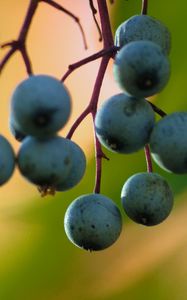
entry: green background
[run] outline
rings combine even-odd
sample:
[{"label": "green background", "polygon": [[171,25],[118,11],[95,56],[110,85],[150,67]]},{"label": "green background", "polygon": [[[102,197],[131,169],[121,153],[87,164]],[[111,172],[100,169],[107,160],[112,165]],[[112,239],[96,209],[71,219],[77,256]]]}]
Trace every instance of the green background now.
[{"label": "green background", "polygon": [[[124,228],[119,240],[109,249],[99,252],[90,253],[76,247],[70,243],[64,233],[63,220],[65,210],[72,200],[82,194],[90,193],[93,188],[95,164],[94,159],[89,161],[86,173],[82,182],[72,191],[43,199],[39,197],[28,203],[17,207],[11,211],[6,210],[1,213],[4,222],[11,226],[7,237],[13,240],[8,248],[0,247],[0,300],[57,300],[61,299],[102,300],[116,300],[120,299],[137,300],[145,299],[160,300],[187,300],[186,280],[187,276],[187,206],[186,202],[187,192],[187,176],[180,176],[167,173],[161,170],[154,163],[154,171],[158,172],[166,178],[173,188],[175,195],[175,207],[170,217],[162,224],[149,229],[131,222],[123,212]],[[179,2],[171,1],[151,0],[149,6],[149,14],[163,21],[171,31],[172,37],[172,49],[170,57],[172,68],[171,79],[163,92],[154,99],[155,103],[161,108],[168,113],[187,109],[187,61],[186,57],[187,49],[187,2],[183,0]],[[102,193],[113,199],[121,209],[120,198],[121,187],[126,179],[134,173],[147,170],[143,151],[127,156],[115,155],[105,151],[111,161],[103,161]],[[123,21],[129,17],[140,12],[141,6],[141,1],[133,0],[126,1],[122,0],[116,0],[115,4],[111,9],[112,24],[114,29]]]}]

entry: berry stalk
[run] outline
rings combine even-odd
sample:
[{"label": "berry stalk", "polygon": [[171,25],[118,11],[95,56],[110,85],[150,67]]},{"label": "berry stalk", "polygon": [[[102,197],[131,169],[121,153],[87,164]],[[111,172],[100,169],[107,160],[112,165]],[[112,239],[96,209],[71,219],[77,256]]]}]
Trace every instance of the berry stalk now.
[{"label": "berry stalk", "polygon": [[25,18],[21,27],[17,40],[13,40],[2,44],[0,48],[10,47],[9,51],[7,53],[4,57],[0,62],[0,73],[1,73],[4,67],[11,57],[16,51],[20,51],[22,57],[25,64],[27,73],[29,76],[33,74],[32,66],[26,47],[26,41],[27,37],[31,24],[39,3],[42,2],[46,3],[58,10],[59,10],[70,16],[78,25],[82,35],[85,48],[86,49],[87,49],[87,45],[84,32],[81,24],[78,17],[77,17],[69,11],[54,1],[50,0],[30,0],[30,1]]},{"label": "berry stalk", "polygon": [[151,156],[149,145],[147,145],[149,144],[145,145],[144,149],[145,155],[147,166],[147,172],[150,173],[148,172],[153,172],[153,170]]},{"label": "berry stalk", "polygon": [[142,6],[141,13],[142,15],[146,15],[148,10],[148,0],[142,0]]},{"label": "berry stalk", "polygon": [[[100,17],[101,25],[101,29],[103,41],[103,49],[99,53],[79,62],[73,66],[73,70],[91,61],[97,59],[101,55],[102,57],[94,87],[90,101],[87,107],[83,112],[77,119],[73,124],[66,138],[71,138],[74,132],[86,116],[90,113],[92,114],[93,124],[94,124],[100,92],[100,91],[104,77],[110,58],[112,58],[117,49],[114,45],[110,21],[106,1],[98,1],[98,9]],[[96,170],[95,183],[94,192],[99,194],[100,190],[101,179],[102,167],[102,157],[107,159],[102,150],[101,145],[96,136],[95,132],[95,128],[94,126],[95,146]],[[71,72],[71,66],[63,77],[64,81]]]}]

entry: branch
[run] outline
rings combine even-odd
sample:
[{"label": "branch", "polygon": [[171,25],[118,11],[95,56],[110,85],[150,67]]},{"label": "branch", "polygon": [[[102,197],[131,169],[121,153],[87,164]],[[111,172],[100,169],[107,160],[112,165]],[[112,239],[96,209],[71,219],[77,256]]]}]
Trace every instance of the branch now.
[{"label": "branch", "polygon": [[[92,94],[92,96],[88,105],[81,115],[77,119],[72,126],[66,138],[71,138],[73,134],[77,128],[87,115],[90,113],[92,114],[93,124],[95,123],[95,119],[100,92],[100,91],[104,77],[110,58],[112,58],[114,54],[114,50],[118,50],[114,47],[114,43],[111,28],[109,16],[107,7],[106,0],[97,0],[98,3],[99,13],[101,21],[101,27],[103,39],[104,46],[103,50],[90,57],[87,58],[72,66],[76,68],[101,56],[102,58],[100,65]],[[94,125],[95,147],[96,169],[95,183],[94,192],[99,194],[100,190],[101,177],[102,165],[102,158],[107,158],[102,151],[100,143],[96,136],[95,127]],[[63,77],[64,79],[67,78],[68,71]]]},{"label": "branch", "polygon": [[25,43],[26,45],[26,40],[29,29],[34,15],[38,5],[39,1],[35,0],[30,0],[30,3],[23,23],[17,40],[14,40],[10,42],[7,42],[1,45],[1,48],[10,47],[10,49],[0,63],[0,73],[1,73],[4,67],[10,58],[17,50],[21,52],[27,71],[28,75],[32,75],[32,68],[31,64],[26,48]]},{"label": "branch", "polygon": [[141,13],[142,15],[146,15],[148,10],[148,0],[142,0],[142,4]]},{"label": "branch", "polygon": [[147,172],[153,172],[153,170],[151,156],[149,145],[147,145],[149,144],[145,145],[144,149],[145,155],[147,166]]},{"label": "branch", "polygon": [[110,55],[111,59],[114,56],[119,48],[120,47],[113,46],[107,49],[104,49],[92,55],[77,62],[71,65],[69,65],[67,72],[64,74],[61,80],[62,81],[64,82],[69,75],[75,70],[86,64],[102,57],[108,55]]},{"label": "branch", "polygon": [[162,117],[165,117],[167,115],[164,111],[159,108],[154,104],[151,102],[147,100],[149,104],[150,104],[152,108],[156,113]]},{"label": "branch", "polygon": [[95,15],[97,14],[97,11],[94,6],[93,1],[94,0],[89,0],[89,4],[92,12],[93,18],[97,28],[99,35],[99,41],[102,41],[102,33],[99,25]]},{"label": "branch", "polygon": [[108,12],[107,3],[106,5],[106,0],[97,0],[100,17],[101,23],[101,27],[103,38],[104,47],[105,49],[110,47],[114,46],[113,34],[112,33],[111,27],[110,20]]},{"label": "branch", "polygon": [[31,62],[26,48],[26,41],[27,37],[33,18],[34,15],[38,6],[39,2],[44,2],[65,13],[75,20],[79,27],[82,35],[85,48],[86,49],[87,49],[87,45],[85,35],[81,24],[79,20],[76,16],[66,9],[57,3],[51,0],[30,0],[30,1],[25,18],[20,30],[17,40],[10,41],[5,43],[0,46],[1,48],[10,47],[10,49],[6,54],[0,63],[0,73],[1,73],[6,64],[11,57],[16,51],[20,51],[21,54],[26,67],[26,70],[28,74],[29,75],[33,74]]},{"label": "branch", "polygon": [[63,7],[59,4],[52,0],[39,0],[40,2],[44,2],[57,9],[58,10],[59,10],[70,16],[78,25],[81,32],[81,34],[82,36],[85,49],[87,49],[88,48],[85,35],[83,28],[78,17],[76,16],[68,10]]}]

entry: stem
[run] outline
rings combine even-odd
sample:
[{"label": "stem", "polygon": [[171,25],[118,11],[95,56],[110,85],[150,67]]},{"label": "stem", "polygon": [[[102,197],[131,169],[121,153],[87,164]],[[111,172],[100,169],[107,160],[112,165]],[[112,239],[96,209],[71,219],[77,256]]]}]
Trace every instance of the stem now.
[{"label": "stem", "polygon": [[142,0],[142,6],[141,13],[142,15],[146,15],[148,10],[148,0]]},{"label": "stem", "polygon": [[24,43],[26,39],[31,23],[36,10],[39,2],[39,0],[30,0],[30,2],[25,18],[19,34],[18,40],[21,41],[23,42],[21,43]]},{"label": "stem", "polygon": [[88,48],[85,35],[83,28],[78,17],[76,16],[68,10],[63,7],[59,4],[52,0],[39,0],[40,2],[44,2],[50,5],[56,9],[61,11],[63,12],[72,18],[78,25],[82,36],[85,49],[87,49]]},{"label": "stem", "polygon": [[92,12],[93,18],[97,28],[99,35],[99,41],[102,41],[102,33],[97,20],[95,15],[97,14],[97,11],[94,6],[93,1],[94,0],[89,0],[89,4]]},{"label": "stem", "polygon": [[23,59],[23,60],[25,64],[27,73],[29,76],[33,74],[31,64],[31,62],[26,49],[25,44],[24,47],[20,49]]},{"label": "stem", "polygon": [[112,33],[108,11],[106,0],[97,0],[99,13],[101,22],[101,27],[103,39],[104,48],[108,48],[114,46],[113,36]]},{"label": "stem", "polygon": [[14,41],[6,43],[0,47],[3,47],[10,46],[11,48],[5,56],[0,63],[0,73],[12,55],[18,50],[21,52],[26,68],[28,75],[30,75],[34,72],[32,72],[32,67],[25,45],[28,32],[34,15],[38,5],[39,1],[40,0],[30,0],[30,1],[25,18],[20,30],[20,32],[18,36],[18,39]]},{"label": "stem", "polygon": [[147,100],[149,104],[150,104],[152,108],[156,113],[162,117],[165,117],[167,115],[164,111],[159,108],[154,104],[151,102]]},{"label": "stem", "polygon": [[73,124],[71,128],[66,137],[66,138],[71,139],[75,131],[78,127],[80,124],[89,113],[91,112],[90,105],[87,106],[87,107],[76,120]]},{"label": "stem", "polygon": [[95,183],[94,192],[96,193],[100,193],[101,180],[102,170],[102,158],[104,158],[108,160],[109,160],[103,152],[102,149],[101,145],[96,135],[95,136],[95,141],[96,157],[96,172]]},{"label": "stem", "polygon": [[[86,116],[90,113],[92,114],[93,124],[95,123],[95,119],[100,92],[103,80],[110,58],[112,58],[114,52],[109,49],[114,49],[114,43],[111,28],[109,16],[107,7],[106,0],[97,0],[99,13],[101,22],[101,29],[103,38],[103,42],[104,46],[103,50],[90,57],[83,60],[74,65],[73,67],[77,68],[84,64],[97,58],[101,55],[102,59],[100,65],[90,101],[87,107],[74,123],[71,128],[67,136],[69,138],[71,138],[74,132]],[[102,158],[107,158],[102,151],[100,143],[96,136],[95,129],[94,125],[95,147],[96,169],[95,183],[94,192],[99,194],[100,190],[101,179],[102,163]],[[69,74],[70,70],[69,69],[62,79],[66,79]],[[115,50],[116,52],[116,47]]]},{"label": "stem", "polygon": [[152,163],[150,149],[148,143],[147,146],[146,144],[144,148],[146,160],[147,166],[147,172],[153,172]]},{"label": "stem", "polygon": [[97,59],[109,54],[112,56],[114,55],[119,48],[119,47],[114,46],[107,49],[104,49],[94,54],[79,61],[71,65],[69,65],[67,72],[64,74],[61,80],[62,81],[64,82],[66,79],[73,71],[82,66]]},{"label": "stem", "polygon": [[95,84],[90,104],[92,108],[92,112],[91,110],[93,120],[95,143],[95,151],[96,167],[96,171],[94,192],[99,194],[100,190],[101,179],[102,167],[102,158],[104,157],[106,158],[102,151],[100,143],[97,138],[96,136],[95,129],[95,120],[100,91],[104,77],[108,63],[109,63],[110,57],[107,57],[107,56],[102,59],[98,73]]},{"label": "stem", "polygon": [[17,40],[14,40],[10,42],[5,43],[0,47],[3,48],[8,46],[11,48],[8,52],[4,57],[0,63],[0,73],[10,58],[17,50],[21,52],[22,57],[25,64],[28,75],[32,75],[32,67],[26,47],[26,40],[31,24],[33,17],[40,2],[44,2],[61,11],[62,11],[74,19],[77,23],[80,29],[82,35],[85,48],[86,49],[87,49],[87,45],[85,35],[81,24],[78,18],[73,14],[54,1],[52,0],[30,0],[26,15],[20,30]]},{"label": "stem", "polygon": [[102,58],[97,76],[94,87],[91,99],[89,104],[87,107],[83,112],[77,119],[72,126],[66,138],[71,138],[74,132],[86,116],[90,113],[92,114],[94,130],[95,144],[95,150],[96,168],[95,183],[94,192],[99,194],[100,190],[101,179],[102,167],[102,158],[104,158],[108,159],[103,152],[101,148],[101,145],[96,136],[95,131],[95,127],[94,125],[97,108],[98,101],[99,99],[100,91],[104,77],[110,58],[109,56],[106,56]]}]

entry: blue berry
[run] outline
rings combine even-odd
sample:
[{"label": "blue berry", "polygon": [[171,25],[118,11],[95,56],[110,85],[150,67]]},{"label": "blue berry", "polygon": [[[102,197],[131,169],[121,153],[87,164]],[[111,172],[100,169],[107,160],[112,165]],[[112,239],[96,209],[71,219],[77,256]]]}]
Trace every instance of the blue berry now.
[{"label": "blue berry", "polygon": [[72,154],[71,153],[72,165],[70,171],[67,177],[63,181],[58,183],[56,186],[56,190],[59,191],[64,191],[69,189],[73,187],[79,183],[83,176],[85,172],[86,166],[86,158],[84,153],[80,147],[75,143],[72,141],[70,141],[69,144]]},{"label": "blue berry", "polygon": [[163,177],[156,173],[139,173],[130,177],[125,183],[122,189],[121,196],[123,207],[126,213],[132,220],[136,222],[147,226],[151,226],[159,224],[167,218],[171,211],[173,206],[173,194],[171,189],[167,182]]},{"label": "blue berry", "polygon": [[164,118],[157,122],[151,134],[150,139],[150,145],[152,156],[156,163],[161,167],[167,171],[180,174],[187,173],[187,112],[176,112],[171,114],[164,117]]},{"label": "blue berry", "polygon": [[115,57],[114,70],[114,77],[116,81],[123,90],[132,95],[136,97],[146,97],[151,96],[159,92],[164,88],[167,83],[169,79],[170,73],[170,65],[168,59],[164,54],[161,48],[156,44],[150,41],[135,41],[128,44],[122,47]]},{"label": "blue berry", "polygon": [[0,135],[0,185],[2,185],[8,181],[12,175],[15,168],[15,156],[14,151],[12,147],[8,141],[4,136]]},{"label": "blue berry", "polygon": [[139,98],[132,97],[126,94],[121,93],[113,96],[103,103],[103,104],[97,112],[95,122],[96,133],[99,140],[103,146],[114,152],[123,153],[129,153],[137,151],[145,146],[146,143],[148,143],[150,134],[154,125],[154,114],[153,110],[148,102],[143,98]]},{"label": "blue berry", "polygon": [[63,181],[68,176],[72,166],[72,153],[70,144],[70,140],[58,136],[47,138],[40,139],[33,137],[28,136],[24,139],[22,144],[18,153],[18,166],[21,173],[26,179],[35,184],[46,187],[47,186],[55,188],[58,183]]},{"label": "blue berry", "polygon": [[66,123],[68,119],[70,114],[71,104],[70,97],[68,92],[64,85],[57,79],[50,76],[44,75],[34,75],[23,81],[18,85],[13,93],[11,101],[11,114],[19,128],[23,133],[27,135],[31,135],[39,137],[43,137],[47,136],[52,135],[62,128]]},{"label": "blue berry", "polygon": [[165,54],[169,54],[171,46],[171,36],[169,31],[167,27],[162,23],[158,20],[150,16],[146,15],[134,15],[121,24],[117,29],[115,35],[115,42],[116,46],[121,47],[129,43],[130,42],[141,40],[148,40],[153,42],[157,44],[161,47]]},{"label": "blue berry", "polygon": [[80,196],[71,203],[66,212],[64,221],[65,231],[68,237],[72,243],[81,248],[92,251],[95,250],[102,250],[112,245],[116,241],[119,236],[121,232],[122,226],[122,218],[119,210],[115,203],[112,200],[105,196],[100,194],[89,194]]}]

